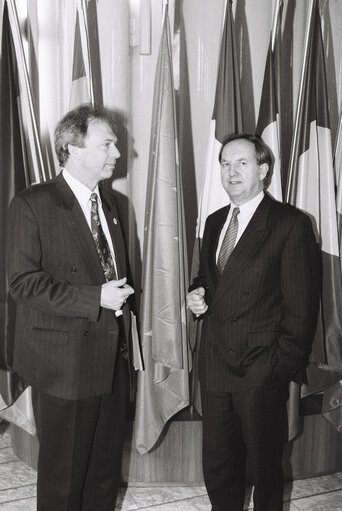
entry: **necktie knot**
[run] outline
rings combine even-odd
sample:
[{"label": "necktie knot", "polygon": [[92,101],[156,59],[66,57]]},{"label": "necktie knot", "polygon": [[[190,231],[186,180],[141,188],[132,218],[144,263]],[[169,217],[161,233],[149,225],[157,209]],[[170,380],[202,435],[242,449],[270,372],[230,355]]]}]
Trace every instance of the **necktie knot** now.
[{"label": "necktie knot", "polygon": [[232,214],[232,220],[233,218],[235,219],[240,212],[240,211],[239,207],[234,207]]},{"label": "necktie knot", "polygon": [[98,205],[97,195],[96,193],[92,193],[90,197],[91,202],[93,207],[95,206],[97,209]]}]

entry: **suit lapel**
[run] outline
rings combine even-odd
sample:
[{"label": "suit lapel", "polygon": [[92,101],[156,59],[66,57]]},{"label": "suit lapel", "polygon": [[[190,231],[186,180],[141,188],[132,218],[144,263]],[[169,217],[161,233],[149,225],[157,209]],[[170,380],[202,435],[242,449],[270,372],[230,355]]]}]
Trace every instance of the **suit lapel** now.
[{"label": "suit lapel", "polygon": [[234,282],[259,249],[267,235],[269,231],[268,222],[269,214],[272,204],[272,200],[266,194],[263,200],[262,200],[234,249],[218,282],[212,305],[213,306]]},{"label": "suit lapel", "polygon": [[84,263],[87,268],[89,273],[95,281],[105,281],[103,272],[92,235],[82,210],[74,194],[66,182],[61,173],[55,179],[59,200],[60,214],[64,219],[66,228],[71,231],[71,236],[78,248]]}]

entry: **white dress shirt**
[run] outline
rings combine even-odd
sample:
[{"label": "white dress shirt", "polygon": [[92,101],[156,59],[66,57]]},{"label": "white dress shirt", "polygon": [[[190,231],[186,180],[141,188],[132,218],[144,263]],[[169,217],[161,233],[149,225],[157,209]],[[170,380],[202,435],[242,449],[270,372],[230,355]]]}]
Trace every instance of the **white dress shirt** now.
[{"label": "white dress shirt", "polygon": [[102,203],[100,195],[98,186],[92,191],[88,189],[85,185],[75,178],[64,168],[62,172],[64,178],[74,194],[79,203],[88,224],[90,231],[91,229],[91,202],[90,197],[92,193],[96,193],[98,201],[98,209],[101,225],[105,236],[108,243],[115,267],[116,272],[117,274],[117,268],[114,249],[111,237],[109,231],[107,221],[102,207]]},{"label": "white dress shirt", "polygon": [[238,221],[238,231],[234,247],[239,240],[256,210],[260,203],[264,197],[264,193],[262,190],[259,194],[249,201],[239,206],[236,205],[232,202],[225,222],[222,228],[219,239],[216,254],[216,262],[217,262],[222,243],[227,229],[232,216],[233,209],[236,207],[239,207],[240,211],[237,217]]}]

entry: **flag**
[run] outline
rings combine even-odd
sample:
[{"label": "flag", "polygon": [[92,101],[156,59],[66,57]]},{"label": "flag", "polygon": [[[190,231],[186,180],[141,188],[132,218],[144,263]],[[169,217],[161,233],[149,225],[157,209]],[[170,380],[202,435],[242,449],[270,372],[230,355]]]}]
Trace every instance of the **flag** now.
[{"label": "flag", "polygon": [[[213,112],[210,125],[206,159],[205,177],[200,200],[195,241],[192,258],[191,279],[196,276],[199,266],[199,256],[206,219],[212,212],[229,203],[229,198],[222,186],[219,155],[223,140],[228,134],[239,133],[243,131],[239,73],[234,30],[234,21],[232,11],[232,0],[227,0],[221,41]],[[190,346],[193,353],[193,362],[191,392],[191,410],[194,406],[201,413],[200,393],[197,378],[197,361],[202,321],[194,320],[189,313]]]},{"label": "flag", "polygon": [[[29,177],[25,172],[24,149],[21,136],[22,132],[19,102],[19,93],[18,72],[12,35],[9,19],[7,2],[5,2],[3,12],[1,51],[0,88],[0,164],[1,168],[0,179],[0,191],[1,195],[0,206],[1,215],[0,232],[0,240],[6,240],[6,224],[8,208],[11,200],[16,193],[25,188]],[[0,383],[0,417],[14,423],[31,433],[35,432],[32,408],[30,401],[30,391],[16,374],[11,370],[12,358],[11,347],[13,343],[15,312],[15,304],[8,293],[9,289],[6,281],[5,254],[5,243],[3,242],[0,249],[0,279],[3,284],[0,289],[0,324],[1,358]]]},{"label": "flag", "polygon": [[293,142],[292,145],[287,187],[287,201],[309,214],[313,221],[313,226],[322,250],[323,279],[321,305],[317,329],[313,345],[308,372],[309,384],[303,388],[302,394],[306,395],[324,391],[323,403],[324,415],[330,421],[329,410],[325,397],[332,402],[331,389],[342,375],[342,286],[336,212],[335,187],[330,126],[328,108],[328,99],[324,56],[319,8],[318,0],[313,0],[307,37],[303,69]]},{"label": "flag", "polygon": [[239,76],[234,31],[234,23],[232,11],[232,0],[227,0],[225,18],[220,50],[214,107],[209,133],[209,137],[206,160],[206,169],[204,183],[201,196],[197,229],[199,238],[203,237],[204,228],[207,216],[228,203],[229,199],[221,183],[220,165],[218,158],[224,137],[233,133],[242,132],[242,114]]},{"label": "flag", "polygon": [[341,256],[342,254],[342,115],[341,113],[336,141],[335,149],[334,154],[334,161],[335,177],[337,185],[336,209],[337,213],[338,240],[339,242],[340,258],[341,266],[342,268],[342,260]]},{"label": "flag", "polygon": [[142,454],[150,450],[156,443],[166,423],[171,417],[189,404],[189,376],[185,306],[185,298],[188,285],[184,213],[182,193],[182,184],[178,159],[178,149],[176,127],[175,102],[172,68],[171,42],[167,6],[165,8],[161,40],[156,71],[153,106],[145,216],[141,316],[141,334],[145,371],[138,372],[138,384],[135,426],[135,438],[138,451]]},{"label": "flag", "polygon": [[[84,103],[91,103],[90,93],[88,85],[88,81],[83,53],[80,23],[79,7],[78,9],[77,7],[74,37],[73,65],[72,70],[72,81],[69,105],[70,110]],[[82,16],[84,15],[83,9],[81,12]]]},{"label": "flag", "polygon": [[20,88],[20,106],[19,110],[20,116],[20,128],[22,136],[22,142],[24,157],[25,171],[27,178],[27,183],[32,184],[37,183],[52,177],[49,171],[47,173],[44,166],[40,140],[31,88],[23,45],[18,17],[14,0],[7,0],[9,24],[12,36],[16,62],[17,62],[18,80]]},{"label": "flag", "polygon": [[256,133],[261,136],[272,152],[274,157],[271,181],[267,189],[271,196],[279,201],[282,201],[282,194],[280,136],[279,101],[277,95],[277,90],[275,66],[276,48],[280,46],[282,1],[278,1],[275,13],[266,63],[258,120],[256,129]]}]

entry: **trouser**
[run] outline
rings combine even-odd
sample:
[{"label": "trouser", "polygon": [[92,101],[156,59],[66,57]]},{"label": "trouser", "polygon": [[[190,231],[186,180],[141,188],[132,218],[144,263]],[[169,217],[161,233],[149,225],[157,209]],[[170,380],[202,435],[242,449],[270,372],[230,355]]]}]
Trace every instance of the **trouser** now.
[{"label": "trouser", "polygon": [[248,469],[254,489],[254,511],[282,511],[282,505],[284,480],[283,482],[282,460],[283,448],[287,438],[287,421],[286,402],[288,398],[288,385],[281,382],[276,382],[269,386],[234,393],[222,392],[209,392],[202,388],[203,436],[203,468],[205,482],[213,511],[242,511],[244,506],[246,479],[246,465],[248,457]]},{"label": "trouser", "polygon": [[32,389],[32,401],[36,419],[39,444],[37,494],[37,511],[113,511],[121,478],[121,468],[123,445],[124,441],[128,398],[128,380],[127,363],[120,355],[117,362],[112,394],[108,395],[77,400],[67,400],[48,395]]}]

